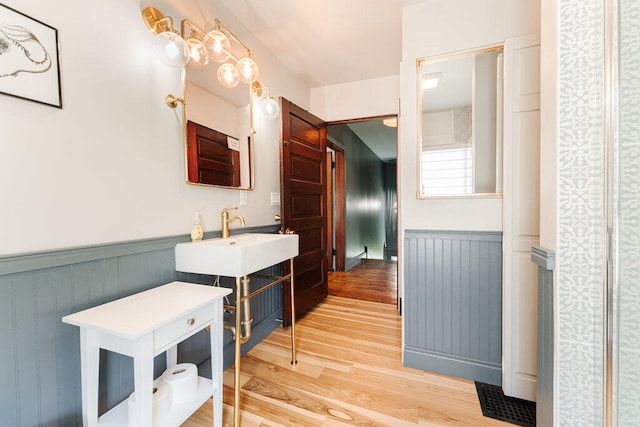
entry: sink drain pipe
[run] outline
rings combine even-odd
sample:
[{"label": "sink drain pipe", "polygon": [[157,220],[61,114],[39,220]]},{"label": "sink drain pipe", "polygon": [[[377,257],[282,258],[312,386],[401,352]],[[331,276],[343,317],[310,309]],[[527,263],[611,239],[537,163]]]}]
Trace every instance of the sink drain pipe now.
[{"label": "sink drain pipe", "polygon": [[[224,321],[224,329],[228,330],[231,332],[233,340],[239,339],[241,344],[246,343],[251,338],[253,318],[251,318],[250,299],[246,298],[250,293],[250,281],[249,277],[245,275],[240,280],[240,285],[237,284],[236,289],[236,306],[232,308],[236,311],[236,320],[240,316],[242,320],[234,325]],[[241,307],[240,314],[236,308],[237,307]],[[242,305],[238,304],[239,301]]]}]

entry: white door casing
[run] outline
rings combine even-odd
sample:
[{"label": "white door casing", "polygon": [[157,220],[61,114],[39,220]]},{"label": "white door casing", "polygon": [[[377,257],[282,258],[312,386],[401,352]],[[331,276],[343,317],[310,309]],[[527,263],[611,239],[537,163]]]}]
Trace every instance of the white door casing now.
[{"label": "white door casing", "polygon": [[536,401],[537,267],[530,261],[531,247],[539,244],[540,217],[539,206],[540,178],[540,48],[539,34],[510,39],[505,43],[504,106],[503,247],[503,257],[502,384],[505,395]]}]

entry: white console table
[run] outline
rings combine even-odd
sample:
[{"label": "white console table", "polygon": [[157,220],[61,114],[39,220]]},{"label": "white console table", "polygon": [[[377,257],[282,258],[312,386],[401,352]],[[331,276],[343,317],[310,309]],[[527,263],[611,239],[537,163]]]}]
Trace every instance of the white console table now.
[{"label": "white console table", "polygon": [[[125,426],[152,427],[153,357],[167,351],[167,367],[177,365],[177,344],[208,326],[210,330],[212,380],[200,377],[198,391],[192,400],[172,406],[169,420],[163,420],[162,425],[179,426],[209,398],[213,395],[214,426],[222,426],[222,343],[223,325],[222,298],[230,293],[231,289],[177,282],[173,282],[156,288],[63,317],[63,322],[80,327],[82,399],[83,423],[84,427],[103,426]],[[101,348],[134,357],[134,383],[136,395],[136,405],[135,420],[128,420],[128,408],[126,399],[98,419],[99,354]]]}]

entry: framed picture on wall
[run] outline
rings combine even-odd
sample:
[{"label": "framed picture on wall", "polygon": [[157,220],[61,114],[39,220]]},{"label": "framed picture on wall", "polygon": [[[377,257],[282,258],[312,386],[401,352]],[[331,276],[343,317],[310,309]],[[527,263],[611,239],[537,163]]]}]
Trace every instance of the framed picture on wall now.
[{"label": "framed picture on wall", "polygon": [[0,4],[0,94],[7,95],[56,107],[62,108],[58,46],[58,37],[56,29],[7,6]]}]

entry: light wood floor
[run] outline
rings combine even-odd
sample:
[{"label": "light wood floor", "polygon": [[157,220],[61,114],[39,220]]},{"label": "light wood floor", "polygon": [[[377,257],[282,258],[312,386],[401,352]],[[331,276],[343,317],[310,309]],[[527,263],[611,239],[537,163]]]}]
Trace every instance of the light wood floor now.
[{"label": "light wood floor", "polygon": [[[325,301],[297,323],[298,366],[290,367],[289,331],[278,328],[242,358],[241,423],[243,427],[261,426],[512,426],[482,416],[473,382],[450,378],[404,367],[401,361],[401,320],[394,305],[330,296]],[[233,367],[224,372],[224,426],[230,426],[233,419]],[[183,425],[188,427],[211,426],[212,409],[210,400]]]},{"label": "light wood floor", "polygon": [[346,272],[329,272],[328,279],[329,295],[332,295],[355,299],[393,304],[397,304],[397,261],[391,261],[368,259],[363,259],[354,267]]}]

